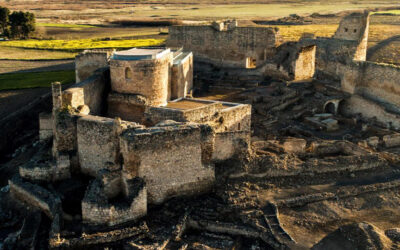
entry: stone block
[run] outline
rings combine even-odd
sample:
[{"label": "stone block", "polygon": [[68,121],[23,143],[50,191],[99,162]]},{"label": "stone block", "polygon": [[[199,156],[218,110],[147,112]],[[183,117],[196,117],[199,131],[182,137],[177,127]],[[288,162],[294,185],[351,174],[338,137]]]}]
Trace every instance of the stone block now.
[{"label": "stone block", "polygon": [[390,135],[385,135],[383,138],[383,140],[385,147],[389,148],[393,147],[397,147],[400,146],[400,134],[394,134]]}]

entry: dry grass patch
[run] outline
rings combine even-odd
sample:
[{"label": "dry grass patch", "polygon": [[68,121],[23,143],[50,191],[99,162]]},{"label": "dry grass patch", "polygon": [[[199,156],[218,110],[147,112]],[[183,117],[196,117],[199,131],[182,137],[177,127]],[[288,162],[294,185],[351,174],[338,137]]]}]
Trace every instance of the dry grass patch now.
[{"label": "dry grass patch", "polygon": [[21,48],[43,49],[52,50],[62,50],[73,51],[87,49],[110,48],[126,48],[139,47],[154,46],[158,46],[164,43],[164,39],[148,39],[126,40],[111,40],[103,41],[105,40],[83,39],[78,40],[23,40],[5,41],[0,44],[3,46]]}]

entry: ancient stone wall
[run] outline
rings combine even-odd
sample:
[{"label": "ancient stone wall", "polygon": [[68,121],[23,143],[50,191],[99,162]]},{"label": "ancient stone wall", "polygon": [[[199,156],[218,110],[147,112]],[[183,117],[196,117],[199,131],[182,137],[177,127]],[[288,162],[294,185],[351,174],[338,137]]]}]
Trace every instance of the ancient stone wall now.
[{"label": "ancient stone wall", "polygon": [[[187,94],[191,94],[193,87],[193,54],[191,53],[187,54],[182,52],[182,55],[174,59],[172,70],[171,83],[171,100],[181,98],[185,98]],[[182,56],[184,58],[178,58]]]},{"label": "ancient stone wall", "polygon": [[78,120],[77,127],[77,137],[79,161],[80,167],[82,172],[96,177],[101,169],[108,169],[119,168],[117,165],[118,147],[118,140],[117,136],[114,132],[114,120],[109,118],[88,115]]},{"label": "ancient stone wall", "polygon": [[400,67],[392,65],[382,64],[371,62],[365,62],[357,61],[348,67],[342,81],[342,89],[347,92],[354,93],[367,97],[369,99],[380,102],[391,104],[397,106],[392,108],[400,110],[400,85],[397,80],[400,76]]},{"label": "ancient stone wall", "polygon": [[213,161],[221,161],[229,159],[247,150],[250,144],[250,133],[246,131],[237,131],[235,132],[223,132],[215,134],[215,139],[214,150],[212,156]]},{"label": "ancient stone wall", "polygon": [[77,150],[77,121],[80,116],[73,114],[69,113],[67,109],[60,112],[56,112],[53,118],[55,125],[55,129],[53,132],[54,136],[53,143],[53,147],[55,151],[60,152],[69,152]]},{"label": "ancient stone wall", "polygon": [[136,94],[144,96],[148,100],[148,104],[154,106],[159,106],[166,105],[170,94],[170,70],[172,62],[172,53],[169,53],[162,58],[150,60],[134,60],[130,61],[126,60],[115,60],[111,59],[110,63],[111,81],[111,88],[114,92],[130,94]]},{"label": "ancient stone wall", "polygon": [[170,126],[156,127],[140,130],[125,130],[121,136],[121,151],[124,159],[123,170],[123,175],[129,179],[136,176],[144,179],[146,183],[148,195],[148,202],[158,204],[169,198],[174,196],[194,194],[208,190],[213,185],[214,179],[214,168],[207,163],[209,147],[201,144],[207,137],[206,133],[212,133],[212,130],[202,129],[205,125],[187,124],[175,125]]},{"label": "ancient stone wall", "polygon": [[145,113],[145,120],[150,124],[154,125],[165,120],[172,120],[180,122],[185,122],[208,123],[216,132],[233,131],[250,131],[251,121],[251,106],[249,105],[224,102],[220,102],[205,100],[201,100],[195,99],[194,102],[204,103],[204,106],[190,109],[185,109],[162,107],[147,107]]},{"label": "ancient stone wall", "polygon": [[340,80],[344,73],[347,65],[351,64],[353,60],[365,61],[367,52],[369,29],[369,13],[353,13],[343,18],[335,34],[332,38],[325,38],[319,37],[315,39],[305,38],[300,40],[300,44],[307,45],[317,45],[316,56],[316,77],[323,79],[327,77],[331,78],[335,80]]},{"label": "ancient stone wall", "polygon": [[313,44],[317,46],[316,52],[315,69],[317,78],[323,79],[327,77],[336,80],[340,80],[340,77],[344,74],[345,66],[349,64],[353,61],[358,50],[359,43],[358,41],[344,40],[333,38],[317,38],[316,40],[312,40],[306,39],[300,42],[305,45],[309,45]]},{"label": "ancient stone wall", "polygon": [[63,105],[66,106],[68,105],[74,108],[77,108],[81,105],[86,105],[90,108],[90,113],[94,115],[101,115],[104,111],[106,96],[106,94],[109,89],[109,81],[110,77],[108,69],[99,69],[91,76],[85,80],[74,85],[67,89],[63,91]]},{"label": "ancient stone wall", "polygon": [[11,194],[16,198],[24,202],[33,207],[37,208],[41,210],[52,220],[61,210],[61,200],[60,198],[44,188],[33,184],[29,182],[26,182],[19,178],[14,178],[9,180],[10,190]]},{"label": "ancient stone wall", "polygon": [[212,125],[216,132],[235,131],[251,131],[251,105],[242,104],[238,104],[223,102],[223,109],[219,113],[220,117],[216,120],[218,121]]},{"label": "ancient stone wall", "polygon": [[113,92],[108,95],[107,101],[108,105],[107,116],[113,118],[118,117],[126,121],[130,121],[139,123],[143,123],[145,109],[145,105],[147,105],[147,99],[141,95],[123,94]]},{"label": "ancient stone wall", "polygon": [[51,113],[47,113],[43,112],[39,114],[39,138],[41,141],[50,139],[53,135],[53,124],[52,115]]},{"label": "ancient stone wall", "polygon": [[197,108],[189,109],[185,109],[162,107],[147,107],[144,115],[147,123],[154,125],[162,121],[167,120],[173,120],[179,122],[205,122],[209,121],[213,119],[217,111],[222,110],[222,104],[218,102],[213,101],[201,100],[196,100],[196,102],[204,103],[205,105]]},{"label": "ancient stone wall", "polygon": [[297,54],[297,58],[293,62],[294,78],[293,80],[300,80],[313,78],[315,71],[316,50],[316,46],[309,46],[300,49]]},{"label": "ancient stone wall", "polygon": [[185,51],[193,51],[196,60],[205,60],[213,63],[219,66],[232,66],[246,68],[248,60],[255,61],[256,65],[261,64],[266,60],[274,55],[276,48],[280,41],[279,31],[275,28],[263,27],[234,27],[221,31],[209,25],[204,25],[200,26],[173,26],[169,27],[169,37],[167,41],[167,46],[174,47],[183,47]]},{"label": "ancient stone wall", "polygon": [[358,41],[362,40],[365,35],[365,32],[368,32],[369,17],[369,13],[352,13],[342,19],[337,30],[334,35],[333,38],[348,40]]},{"label": "ancient stone wall", "polygon": [[111,56],[113,50],[87,50],[82,53],[76,56],[75,61],[75,67],[76,81],[77,83],[85,80],[91,76],[97,70],[108,66],[109,57]]},{"label": "ancient stone wall", "polygon": [[382,64],[371,62],[356,61],[347,67],[341,82],[341,86],[343,91],[353,94],[351,98],[345,101],[342,110],[345,113],[349,115],[353,114],[360,113],[366,118],[371,118],[376,117],[377,120],[395,128],[400,128],[400,84],[396,81],[400,76],[400,67],[392,65]]},{"label": "ancient stone wall", "polygon": [[112,226],[131,221],[144,216],[147,212],[147,193],[146,188],[143,182],[137,185],[134,196],[128,197],[126,202],[110,202],[104,191],[104,188],[99,180],[94,180],[89,186],[82,201],[82,219],[87,223],[97,225],[107,225]]}]

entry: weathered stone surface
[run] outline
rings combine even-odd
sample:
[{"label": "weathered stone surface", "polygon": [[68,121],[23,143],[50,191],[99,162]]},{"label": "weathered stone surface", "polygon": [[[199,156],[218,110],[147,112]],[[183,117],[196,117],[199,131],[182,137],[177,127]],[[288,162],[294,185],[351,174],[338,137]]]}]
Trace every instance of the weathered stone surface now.
[{"label": "weathered stone surface", "polygon": [[192,51],[197,59],[201,58],[205,60],[209,60],[218,65],[226,65],[237,66],[245,68],[247,63],[248,58],[256,59],[257,64],[262,64],[266,58],[270,58],[275,53],[276,47],[279,43],[280,38],[278,29],[266,27],[229,27],[229,31],[216,29],[210,25],[196,26],[173,26],[169,27],[169,37],[167,41],[167,46],[176,47],[182,47],[187,51]]},{"label": "weathered stone surface", "polygon": [[53,136],[53,125],[52,114],[50,113],[40,113],[39,116],[39,138],[41,141],[48,140]]},{"label": "weathered stone surface", "polygon": [[121,150],[124,160],[123,171],[123,175],[129,178],[137,176],[144,179],[147,187],[149,203],[154,203],[158,204],[171,197],[175,196],[198,193],[208,190],[213,184],[214,180],[214,167],[203,164],[202,159],[202,155],[208,153],[202,151],[202,130],[199,125],[193,124],[183,124],[178,126],[155,127],[147,129],[137,130],[126,130],[121,137]]},{"label": "weathered stone surface", "polygon": [[130,94],[136,94],[144,96],[148,100],[148,104],[154,106],[159,106],[166,105],[169,97],[170,89],[169,91],[170,83],[170,67],[173,61],[173,53],[169,53],[159,59],[139,60],[119,60],[111,59],[110,63],[111,81],[111,87],[114,92]]},{"label": "weathered stone surface", "polygon": [[142,179],[138,178],[130,180],[129,192],[129,196],[125,199],[121,201],[110,202],[107,196],[102,183],[97,180],[93,181],[89,186],[82,201],[82,218],[84,222],[96,225],[107,225],[111,226],[138,219],[147,214],[147,194],[146,187]]},{"label": "weathered stone surface", "polygon": [[103,68],[109,65],[108,64],[109,58],[112,53],[112,50],[85,50],[84,52],[75,57],[75,67],[76,81],[77,83],[85,80],[91,76],[94,72],[100,68]]},{"label": "weathered stone surface", "polygon": [[118,135],[114,133],[114,120],[109,118],[94,116],[86,116],[79,119],[77,123],[77,136],[79,161],[82,172],[95,176],[98,176],[99,171],[117,163],[118,149]]},{"label": "weathered stone surface", "polygon": [[9,181],[10,189],[11,194],[16,198],[26,203],[31,206],[41,210],[48,216],[52,219],[61,211],[61,201],[59,197],[45,189],[37,185],[27,182],[23,181],[19,178],[16,177]]}]

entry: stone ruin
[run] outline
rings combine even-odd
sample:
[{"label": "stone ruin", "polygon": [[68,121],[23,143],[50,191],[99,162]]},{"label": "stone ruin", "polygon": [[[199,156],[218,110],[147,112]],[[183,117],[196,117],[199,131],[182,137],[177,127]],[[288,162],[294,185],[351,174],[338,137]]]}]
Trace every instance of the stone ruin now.
[{"label": "stone ruin", "polygon": [[331,82],[339,82],[337,87],[352,97],[343,100],[332,100],[331,102],[337,112],[340,102],[341,110],[348,115],[360,114],[367,119],[374,118],[390,127],[400,128],[399,118],[400,112],[399,93],[397,81],[400,67],[396,66],[366,61],[369,29],[370,12],[353,13],[343,18],[335,34],[330,38],[316,37],[312,34],[305,34],[298,42],[282,42],[278,28],[229,25],[232,21],[225,23],[220,21],[217,29],[215,23],[208,25],[187,26],[183,25],[170,27],[169,38],[167,42],[168,46],[182,46],[184,50],[192,51],[195,57],[196,68],[200,68],[199,73],[199,78],[203,77],[204,81],[218,79],[222,84],[238,79],[237,86],[252,86],[266,78],[299,81],[313,78]]},{"label": "stone ruin", "polygon": [[53,114],[40,114],[40,137],[41,141],[52,140],[52,155],[45,159],[41,158],[33,159],[19,168],[19,175],[9,181],[11,192],[15,196],[31,205],[40,209],[56,223],[61,224],[62,206],[60,197],[40,185],[40,183],[62,182],[80,174],[93,177],[81,201],[82,222],[91,225],[105,225],[112,226],[136,220],[146,215],[148,204],[159,204],[172,197],[205,193],[213,187],[215,180],[214,163],[233,158],[242,157],[248,150],[250,141],[251,105],[189,98],[193,90],[193,53],[161,48],[145,49],[135,48],[130,50],[115,52],[101,51],[85,52],[77,57],[77,80],[82,80],[62,91],[60,83],[52,83]]},{"label": "stone ruin", "polygon": [[[194,210],[185,210],[173,232],[173,240],[166,240],[160,248],[179,240],[186,228],[261,240],[274,248],[288,249],[296,243],[280,222],[278,209],[290,209],[318,202],[344,199],[384,190],[393,190],[400,186],[398,180],[352,188],[345,186],[333,190],[278,199],[262,208],[253,206],[253,198],[239,189],[237,184],[251,180],[256,183],[266,180],[275,187],[318,184],[341,179],[343,175],[362,176],[381,171],[390,171],[391,164],[399,162],[396,149],[400,146],[400,135],[389,130],[400,130],[400,108],[396,78],[400,71],[397,66],[366,62],[369,22],[369,13],[354,13],[344,18],[332,38],[315,38],[312,34],[304,35],[299,41],[283,43],[276,28],[256,27],[242,27],[234,20],[194,26],[171,26],[166,48],[135,48],[123,51],[96,50],[85,51],[76,57],[76,83],[63,91],[59,83],[52,83],[53,111],[39,115],[40,129],[39,133],[42,144],[52,147],[50,154],[44,149],[28,162],[19,167],[19,173],[9,181],[11,194],[16,198],[43,212],[51,219],[49,248],[73,248],[112,242],[144,234],[149,231],[146,224],[118,229],[147,215],[150,207],[167,203],[171,198],[194,196],[208,192],[228,178],[227,191],[221,195],[231,202],[228,206],[210,198],[194,203]],[[245,101],[233,102],[194,98],[194,94],[207,81],[212,82],[214,88],[238,90]],[[337,117],[340,113],[388,129],[380,129],[374,126],[362,129],[366,136],[354,143],[346,140],[357,124],[356,119]],[[108,233],[89,233],[79,237],[64,228],[68,220],[84,226],[87,232],[108,229]],[[72,199],[60,193],[58,187],[64,185],[69,194],[77,192]],[[274,82],[267,86],[257,85],[265,79],[277,79],[285,84]],[[217,239],[232,248],[231,238],[218,235]],[[318,81],[316,93],[310,90],[312,81]],[[321,241],[315,249],[323,249],[325,242]],[[234,211],[239,213],[240,221],[231,215]],[[285,135],[278,138],[273,131],[279,131]],[[73,204],[80,211],[68,211]],[[142,249],[134,243],[129,243],[137,249]],[[340,130],[344,125],[346,129],[343,135]],[[328,140],[341,136],[342,140]],[[258,137],[271,138],[262,141]],[[77,219],[70,214],[78,214]]]}]

